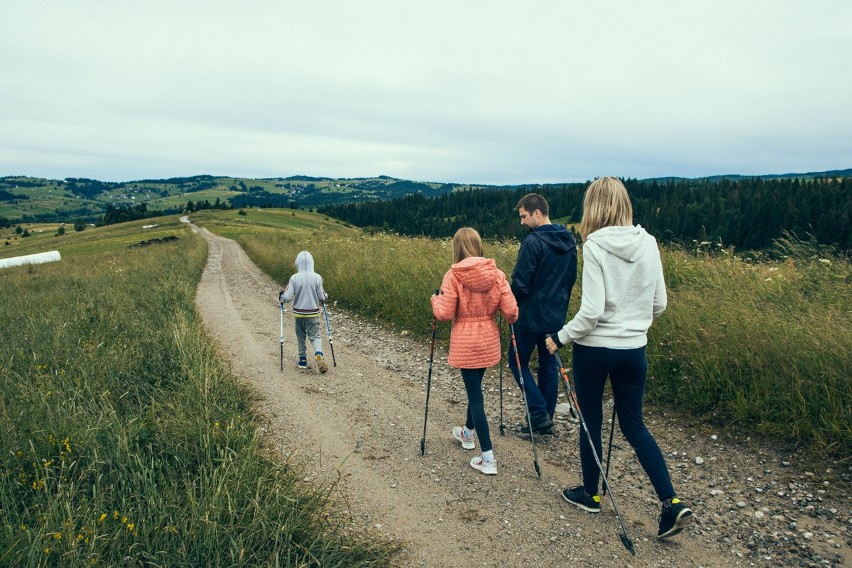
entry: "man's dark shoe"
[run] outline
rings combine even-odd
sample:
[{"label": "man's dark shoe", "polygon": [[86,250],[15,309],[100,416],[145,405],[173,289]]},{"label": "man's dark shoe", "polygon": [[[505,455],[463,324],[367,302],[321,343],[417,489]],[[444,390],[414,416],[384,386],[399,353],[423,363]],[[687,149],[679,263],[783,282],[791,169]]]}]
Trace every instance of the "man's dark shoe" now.
[{"label": "man's dark shoe", "polygon": [[[537,430],[535,433],[538,435],[545,435],[549,436],[554,434],[553,428],[549,427],[541,430]],[[519,432],[527,437],[530,433],[530,429],[528,425],[525,425],[520,428]]]},{"label": "man's dark shoe", "polygon": [[659,519],[658,539],[663,539],[673,536],[681,532],[692,519],[692,511],[678,499],[674,498],[671,503],[671,507],[663,508]]},{"label": "man's dark shoe", "polygon": [[[539,416],[532,418],[532,429],[537,434],[548,435],[553,434],[553,421],[547,413],[544,413]],[[530,434],[530,429],[529,424],[520,427],[520,432],[523,434]]]},{"label": "man's dark shoe", "polygon": [[600,513],[600,495],[591,496],[585,492],[583,486],[577,486],[575,487],[563,489],[561,493],[564,499],[568,502],[590,513]]}]

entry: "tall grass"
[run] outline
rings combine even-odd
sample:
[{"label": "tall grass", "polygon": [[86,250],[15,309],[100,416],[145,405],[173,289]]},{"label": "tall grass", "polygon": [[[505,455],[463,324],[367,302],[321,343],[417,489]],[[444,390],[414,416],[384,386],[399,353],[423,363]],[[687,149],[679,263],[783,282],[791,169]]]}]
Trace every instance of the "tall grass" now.
[{"label": "tall grass", "polygon": [[180,234],[179,242],[128,251],[124,243],[139,239],[139,227],[119,226],[63,256],[63,262],[0,271],[3,299],[0,310],[4,338],[0,346],[0,565],[8,566],[260,566],[318,566],[387,565],[395,548],[350,534],[342,517],[332,511],[331,487],[303,484],[300,464],[274,462],[259,440],[249,392],[242,388],[219,359],[195,315],[192,298],[207,254],[203,241],[172,223],[156,235]]},{"label": "tall grass", "polygon": [[727,253],[690,252],[674,248],[663,251],[664,269],[670,290],[669,308],[654,327],[651,368],[654,375],[650,392],[654,398],[675,403],[699,414],[708,414],[742,429],[769,434],[812,449],[815,454],[829,453],[847,461],[852,457],[852,348],[852,270],[846,257],[814,255],[808,250],[788,240],[786,252],[794,254],[774,261],[758,255],[743,257]]},{"label": "tall grass", "polygon": [[[648,398],[714,422],[732,424],[741,431],[767,434],[809,450],[814,457],[827,453],[846,462],[852,459],[852,316],[852,273],[848,259],[788,237],[776,255],[743,257],[726,250],[712,254],[706,246],[690,250],[675,247],[662,249],[670,306],[650,330],[648,352],[650,364]],[[262,227],[245,222],[241,227],[222,215],[205,218],[209,227],[237,239],[259,266],[283,284],[295,270],[293,261],[300,250],[309,249],[332,297],[350,309],[425,337],[430,329],[429,297],[452,262],[450,241],[401,237],[384,234],[369,235],[345,228],[317,215],[298,211],[298,218],[315,220],[313,227],[289,228],[292,213],[278,213],[278,221],[270,210]],[[496,258],[501,269],[510,275],[518,251],[516,242],[485,243],[485,255]],[[578,277],[568,314],[577,310],[582,286]]]}]

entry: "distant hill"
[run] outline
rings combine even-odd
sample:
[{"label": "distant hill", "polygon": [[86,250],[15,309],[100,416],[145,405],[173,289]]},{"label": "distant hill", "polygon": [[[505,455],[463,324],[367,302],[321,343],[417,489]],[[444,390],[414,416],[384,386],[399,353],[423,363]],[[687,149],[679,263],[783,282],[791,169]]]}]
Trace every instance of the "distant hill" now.
[{"label": "distant hill", "polygon": [[[0,177],[0,222],[102,220],[105,213],[119,209],[136,209],[137,213],[146,215],[178,213],[188,209],[210,208],[281,207],[312,209],[342,204],[392,200],[410,195],[433,197],[467,190],[501,190],[553,188],[577,184],[520,184],[507,186],[413,181],[383,175],[365,178],[336,178],[295,175],[287,177],[254,179],[223,176],[197,175],[197,176],[139,180],[123,182],[107,182],[86,178],[69,178],[58,180],[20,176]],[[777,174],[758,176],[723,175],[698,178],[706,183],[755,178],[766,179],[796,178],[804,180],[843,177],[852,177],[852,169],[821,172]],[[647,182],[689,181],[684,178],[667,177],[641,180]]]},{"label": "distant hill", "polygon": [[640,180],[650,182],[655,181],[659,182],[676,181],[689,181],[701,179],[713,182],[718,182],[724,180],[737,180],[758,178],[761,179],[798,179],[802,180],[836,178],[847,178],[852,177],[852,168],[841,170],[834,170],[819,172],[798,173],[770,174],[751,176],[735,174],[717,175],[700,178],[667,177],[651,178]]}]

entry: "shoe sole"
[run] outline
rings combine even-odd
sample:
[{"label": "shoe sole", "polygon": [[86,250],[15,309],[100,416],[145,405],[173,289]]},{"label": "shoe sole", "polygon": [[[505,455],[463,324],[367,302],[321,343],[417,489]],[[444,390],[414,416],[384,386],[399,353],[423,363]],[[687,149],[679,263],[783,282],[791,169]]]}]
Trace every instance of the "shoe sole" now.
[{"label": "shoe sole", "polygon": [[478,466],[471,464],[471,467],[479,471],[484,474],[489,475],[497,475],[497,473],[496,469],[492,470],[487,470]]},{"label": "shoe sole", "polygon": [[581,503],[576,502],[571,500],[567,498],[563,492],[560,493],[565,501],[587,512],[587,513],[591,513],[595,514],[600,512],[600,508],[591,508]]},{"label": "shoe sole", "polygon": [[318,363],[318,366],[320,373],[325,373],[328,371],[328,367],[326,363],[322,361]]},{"label": "shoe sole", "polygon": [[667,532],[660,535],[658,535],[658,539],[665,539],[676,535],[683,531],[692,519],[692,511],[687,509],[681,512],[681,514],[676,518],[675,523]]}]

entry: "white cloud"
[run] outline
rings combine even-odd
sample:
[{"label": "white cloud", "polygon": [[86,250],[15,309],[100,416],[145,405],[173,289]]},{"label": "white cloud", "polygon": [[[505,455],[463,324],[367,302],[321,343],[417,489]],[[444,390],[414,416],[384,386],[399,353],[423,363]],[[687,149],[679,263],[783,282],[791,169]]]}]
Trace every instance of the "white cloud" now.
[{"label": "white cloud", "polygon": [[852,97],[852,74],[848,73],[852,4],[842,1],[807,4],[761,0],[750,2],[551,2],[513,3],[441,1],[417,4],[397,2],[153,2],[6,3],[0,10],[5,29],[0,42],[0,175],[79,176],[118,180],[210,173],[263,177],[305,174],[349,177],[384,174],[419,180],[504,183],[585,180],[605,173],[633,177],[779,172],[844,168],[852,166],[848,102]]}]

